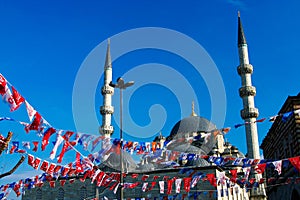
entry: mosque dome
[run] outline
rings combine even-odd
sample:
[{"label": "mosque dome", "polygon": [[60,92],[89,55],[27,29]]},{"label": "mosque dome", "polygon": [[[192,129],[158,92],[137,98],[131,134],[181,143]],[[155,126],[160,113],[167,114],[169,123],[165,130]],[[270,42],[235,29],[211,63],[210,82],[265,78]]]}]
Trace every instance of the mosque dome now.
[{"label": "mosque dome", "polygon": [[193,115],[193,116],[188,117],[178,121],[172,129],[170,134],[167,140],[171,140],[172,139],[176,136],[176,137],[180,136],[184,134],[198,132],[208,132],[213,130],[216,129],[216,125],[215,125],[205,118],[203,117]]}]

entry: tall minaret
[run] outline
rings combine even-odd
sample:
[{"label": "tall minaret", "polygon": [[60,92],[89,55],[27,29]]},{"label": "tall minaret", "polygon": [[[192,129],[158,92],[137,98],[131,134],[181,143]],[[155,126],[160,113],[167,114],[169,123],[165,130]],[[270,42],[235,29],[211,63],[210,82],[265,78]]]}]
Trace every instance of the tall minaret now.
[{"label": "tall minaret", "polygon": [[248,50],[247,44],[242,25],[240,17],[240,13],[238,13],[238,47],[240,64],[237,69],[239,75],[241,76],[242,86],[239,90],[239,94],[243,101],[243,108],[240,113],[246,124],[246,131],[247,149],[249,158],[259,159],[260,157],[258,139],[257,126],[255,122],[257,117],[258,117],[259,113],[257,108],[255,108],[254,101],[254,97],[256,94],[256,88],[252,86],[251,77],[252,72],[253,74],[253,66],[249,63]]},{"label": "tall minaret", "polygon": [[[252,86],[251,75],[253,72],[253,66],[249,62],[248,49],[240,17],[240,13],[238,13],[238,47],[240,64],[237,69],[239,75],[241,76],[242,86],[239,90],[239,94],[243,101],[243,108],[240,113],[245,122],[247,144],[248,158],[260,159],[258,137],[257,126],[255,122],[259,114],[258,110],[254,104],[254,97],[256,94],[256,87]],[[260,183],[259,187],[250,191],[250,196],[249,196],[251,200],[266,200],[267,198],[264,185]],[[253,169],[251,175],[253,177],[258,181],[262,178],[261,174],[257,174]]]},{"label": "tall minaret", "polygon": [[101,90],[101,94],[103,95],[103,104],[100,108],[100,112],[102,116],[102,124],[100,128],[100,134],[104,135],[106,138],[110,138],[114,130],[112,125],[111,127],[111,117],[114,111],[114,107],[112,105],[112,96],[114,93],[114,88],[109,85],[111,83],[112,79],[112,67],[110,51],[110,41],[108,38],[107,50],[106,55],[106,59],[104,67],[104,84]]}]

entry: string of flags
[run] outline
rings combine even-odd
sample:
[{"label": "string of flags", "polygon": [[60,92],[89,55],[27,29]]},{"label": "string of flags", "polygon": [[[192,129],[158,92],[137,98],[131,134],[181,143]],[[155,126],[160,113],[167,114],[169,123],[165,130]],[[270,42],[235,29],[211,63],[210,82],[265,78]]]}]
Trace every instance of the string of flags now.
[{"label": "string of flags", "polygon": [[[60,163],[64,154],[68,148],[73,148],[76,152],[80,152],[75,149],[75,145],[79,144],[83,145],[86,151],[89,144],[92,144],[91,150],[93,151],[105,138],[102,136],[97,137],[94,135],[83,133],[76,133],[76,139],[72,141],[69,141],[74,132],[72,131],[61,130],[53,128],[40,114],[40,113],[36,111],[14,87],[6,80],[2,74],[0,74],[0,95],[2,95],[3,99],[9,106],[11,111],[14,111],[18,109],[22,103],[25,103],[27,112],[29,117],[30,123],[23,122],[19,121],[6,117],[0,118],[0,121],[6,120],[13,121],[17,122],[24,126],[27,134],[30,131],[37,131],[38,136],[42,137],[42,145],[41,147],[43,151],[49,143],[50,137],[56,133],[56,139],[55,144],[50,156],[51,159],[54,159],[58,148],[63,142],[63,150],[60,155],[62,156],[58,160]],[[145,154],[156,151],[156,149],[160,149],[160,143],[152,142],[138,142],[126,141],[121,144],[120,140],[111,138],[114,145],[118,147],[126,150],[131,153],[136,152],[139,154]],[[270,117],[270,121],[274,121],[277,117],[281,116],[283,121],[285,121],[294,114],[300,115],[300,109],[288,112]],[[211,133],[216,134],[226,134],[232,128],[228,127],[217,130],[214,130],[201,137],[209,137]],[[251,122],[244,122],[246,123],[233,125],[236,129]],[[264,122],[267,118],[263,118],[255,121],[252,123]],[[172,141],[165,141],[164,146],[171,144],[174,140]],[[196,137],[191,138],[191,141],[201,139]],[[35,141],[34,146],[38,143]],[[66,134],[62,135],[63,131]],[[119,148],[115,148],[116,151]]]},{"label": "string of flags", "polygon": [[[130,174],[122,174],[124,177],[130,175],[132,179],[136,179],[140,176],[142,182],[125,182],[123,186],[126,189],[132,189],[142,185],[141,189],[144,193],[150,191],[153,189],[159,189],[160,193],[170,195],[174,191],[172,187],[175,183],[175,193],[180,194],[182,189],[184,192],[188,193],[200,182],[208,181],[213,186],[217,189],[217,185],[227,186],[226,187],[228,191],[237,184],[243,188],[249,189],[259,187],[259,184],[263,184],[267,182],[269,186],[276,184],[276,180],[285,180],[284,184],[296,183],[300,183],[300,177],[278,177],[261,178],[259,181],[254,178],[249,178],[250,167],[253,167],[257,173],[261,174],[265,172],[266,167],[273,169],[280,175],[283,167],[287,167],[288,163],[292,164],[299,173],[300,171],[300,156],[274,161],[269,161],[262,159],[234,158],[228,158],[228,160],[233,160],[232,165],[241,165],[244,173],[241,177],[238,177],[236,168],[229,170],[229,174],[225,175],[225,171],[219,173],[217,177],[213,174],[206,174],[190,168],[181,168],[178,173],[182,175],[187,175],[183,178],[165,176],[161,177],[156,175],[138,174],[134,173]],[[5,195],[9,187],[19,196],[21,192],[34,187],[42,187],[45,181],[49,182],[50,187],[55,187],[56,180],[59,180],[61,187],[65,184],[67,180],[72,183],[77,179],[73,176],[77,176],[82,183],[87,179],[91,179],[91,183],[96,183],[98,187],[102,186],[108,188],[116,193],[116,192],[120,187],[120,173],[116,172],[107,173],[95,167],[89,159],[84,160],[80,160],[80,155],[76,153],[76,161],[63,166],[41,159],[30,154],[28,154],[28,164],[36,170],[40,169],[45,172],[41,176],[37,176],[30,178],[22,179],[16,182],[0,186],[1,195]],[[221,157],[206,156],[207,160],[220,166],[225,164],[219,161]],[[221,195],[217,190],[216,194]],[[222,162],[227,158],[222,158]]]},{"label": "string of flags", "polygon": [[[10,188],[16,192],[17,196],[20,195],[20,190],[37,186],[42,186],[43,181],[47,180],[52,188],[56,182],[53,178],[63,177],[67,178],[73,175],[83,175],[82,182],[87,178],[91,179],[93,183],[96,179],[97,185],[108,187],[115,192],[121,187],[117,173],[113,174],[107,174],[95,167],[94,162],[99,162],[104,153],[108,153],[112,151],[117,152],[122,149],[131,153],[144,154],[159,156],[162,150],[160,143],[152,142],[135,142],[129,141],[121,142],[120,139],[110,138],[108,142],[106,137],[82,133],[76,133],[72,131],[56,129],[50,125],[40,113],[34,109],[18,91],[0,73],[0,94],[4,102],[8,104],[11,112],[15,111],[23,104],[25,104],[29,119],[29,123],[18,121],[8,117],[1,117],[0,121],[10,121],[17,122],[24,126],[25,132],[36,131],[37,135],[42,138],[42,141],[32,141],[33,147],[32,151],[37,151],[39,144],[43,152],[49,144],[51,136],[56,135],[56,138],[52,145],[54,145],[49,157],[52,161],[56,157],[58,163],[46,161],[27,153],[27,149],[31,149],[31,143],[26,141],[12,141],[12,146],[7,153],[24,153],[28,154],[28,164],[35,169],[39,169],[45,172],[42,176],[38,176],[29,179],[21,180],[17,183],[13,183],[1,186],[0,189],[4,193],[0,193],[0,200],[7,195],[7,189]],[[178,158],[183,159],[196,159],[203,158],[216,165],[225,166],[230,160],[233,165],[241,165],[246,176],[239,180],[237,177],[226,180],[234,183],[243,184],[248,188],[265,182],[267,180],[254,180],[248,179],[251,167],[253,167],[257,173],[263,173],[266,167],[272,167],[280,175],[284,163],[291,163],[300,172],[300,157],[295,157],[277,161],[269,161],[261,159],[234,158],[226,158],[192,154],[187,155],[180,152],[175,152],[167,149],[169,157],[165,161],[171,161]],[[195,176],[180,179],[175,177],[171,179],[167,180],[167,193],[171,194],[173,184],[175,184],[176,193],[179,194],[181,183],[186,184],[183,188],[188,189],[187,185],[192,185]],[[216,135],[229,133],[230,127],[220,129],[207,132],[186,139],[190,142]],[[89,147],[94,151],[101,141],[109,143],[108,147],[88,156],[83,156],[75,147],[79,144],[83,146],[86,151]],[[300,115],[300,109],[282,113],[269,117],[269,121],[274,122],[279,116],[284,123],[293,115]],[[70,149],[74,150],[76,154],[75,162],[64,166],[57,164],[62,162],[63,156]],[[220,181],[220,177],[214,177],[210,174],[202,175],[194,180],[209,181],[214,186]],[[152,183],[144,182],[142,186],[143,193],[153,189],[156,183]],[[247,122],[233,126],[236,128],[252,123],[260,123],[266,121],[268,118],[262,118],[252,122]],[[133,188],[143,183],[124,183],[123,188]],[[166,180],[163,180],[159,182],[159,190],[162,191],[163,186]],[[165,147],[175,142],[174,141],[166,141],[164,145]],[[236,172],[230,170],[232,178]],[[61,179],[61,186],[67,179]],[[60,154],[56,156],[59,147],[61,150]],[[271,183],[271,177],[267,181]],[[209,191],[209,195],[215,192]],[[75,180],[69,179],[70,183]],[[21,143],[23,148],[19,148]],[[295,181],[300,182],[299,178]],[[218,191],[216,194],[221,195]],[[103,181],[108,179],[109,181]]]}]

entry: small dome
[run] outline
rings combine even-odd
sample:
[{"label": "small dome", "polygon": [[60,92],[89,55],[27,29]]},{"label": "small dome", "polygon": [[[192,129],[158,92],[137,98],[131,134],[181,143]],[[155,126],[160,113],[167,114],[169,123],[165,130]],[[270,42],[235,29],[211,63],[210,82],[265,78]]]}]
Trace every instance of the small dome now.
[{"label": "small dome", "polygon": [[180,134],[196,132],[207,132],[216,129],[216,126],[208,120],[202,117],[198,116],[192,116],[185,118],[176,123],[171,132],[169,137],[168,140],[173,139],[174,136]]},{"label": "small dome", "polygon": [[200,167],[210,166],[210,163],[204,159],[200,159],[202,158],[194,160],[193,159],[191,166],[195,166]]},{"label": "small dome", "polygon": [[[103,165],[107,165],[105,166],[112,168],[116,170],[120,170],[120,154],[113,152],[108,156],[107,160],[103,161]],[[129,154],[125,151],[123,151],[123,170],[126,172],[134,171],[136,168],[137,167],[135,162],[131,156],[130,154]]]}]

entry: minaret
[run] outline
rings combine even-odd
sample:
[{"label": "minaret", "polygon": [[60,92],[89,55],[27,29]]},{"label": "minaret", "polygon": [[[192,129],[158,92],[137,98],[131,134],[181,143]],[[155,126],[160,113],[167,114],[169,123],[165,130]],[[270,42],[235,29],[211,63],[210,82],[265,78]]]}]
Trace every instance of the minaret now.
[{"label": "minaret", "polygon": [[[243,101],[243,108],[241,111],[241,116],[245,122],[246,136],[247,144],[248,158],[256,159],[260,159],[258,137],[257,126],[255,122],[259,114],[258,110],[254,104],[254,97],[256,94],[256,87],[252,86],[251,75],[253,72],[253,66],[249,63],[248,50],[247,44],[242,25],[240,17],[240,13],[238,13],[238,48],[240,64],[237,69],[239,75],[241,76],[242,86],[239,90],[239,94]],[[255,200],[265,200],[267,199],[264,185],[260,183],[259,188],[253,189],[250,192],[250,199]],[[257,174],[253,169],[251,175],[253,177],[258,181],[262,178],[261,174]]]},{"label": "minaret", "polygon": [[114,111],[114,107],[112,105],[112,96],[114,93],[114,88],[109,85],[112,81],[112,67],[110,51],[110,41],[108,38],[107,50],[106,55],[106,59],[104,67],[104,84],[101,90],[101,93],[103,97],[103,104],[100,108],[100,112],[102,116],[102,124],[100,128],[100,134],[104,135],[106,138],[110,138],[114,130],[113,131],[113,126],[111,126],[111,117]]},{"label": "minaret", "polygon": [[253,66],[249,63],[248,50],[247,44],[242,25],[240,17],[240,13],[238,13],[238,47],[240,64],[237,69],[239,75],[241,76],[242,86],[239,90],[239,94],[243,101],[243,108],[240,113],[245,122],[247,146],[248,158],[260,159],[258,139],[257,126],[255,122],[257,117],[258,117],[259,113],[257,108],[255,108],[254,101],[254,97],[256,94],[256,87],[252,86],[251,75],[253,72]]}]

